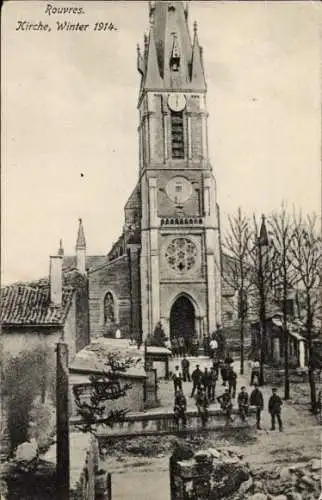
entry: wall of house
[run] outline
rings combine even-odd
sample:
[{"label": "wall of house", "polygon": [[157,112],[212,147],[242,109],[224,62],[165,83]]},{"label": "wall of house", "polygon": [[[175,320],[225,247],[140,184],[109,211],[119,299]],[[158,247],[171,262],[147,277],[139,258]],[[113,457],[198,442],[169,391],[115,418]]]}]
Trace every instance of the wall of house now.
[{"label": "wall of house", "polygon": [[111,292],[114,298],[115,312],[115,323],[120,325],[122,337],[130,337],[131,313],[130,280],[129,258],[127,254],[124,255],[89,273],[89,298],[90,320],[90,332],[92,339],[105,335],[104,312],[104,298],[107,292]]},{"label": "wall of house", "polygon": [[62,332],[60,328],[44,328],[40,327],[18,328],[20,327],[10,328],[2,327],[2,333],[1,337],[2,343],[2,347],[5,360],[12,356],[17,356],[26,351],[32,351],[41,347],[54,354],[56,343],[60,340],[62,340]]}]

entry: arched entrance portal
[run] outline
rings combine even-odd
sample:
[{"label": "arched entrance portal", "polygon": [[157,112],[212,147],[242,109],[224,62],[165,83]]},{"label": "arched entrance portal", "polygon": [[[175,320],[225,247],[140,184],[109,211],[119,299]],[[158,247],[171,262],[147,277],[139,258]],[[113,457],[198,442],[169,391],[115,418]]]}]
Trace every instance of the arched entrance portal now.
[{"label": "arched entrance portal", "polygon": [[194,334],[195,328],[195,312],[194,307],[191,301],[185,296],[180,296],[174,303],[171,309],[170,316],[170,338],[178,337],[182,336],[185,340],[186,351],[190,354],[191,348],[191,340]]}]

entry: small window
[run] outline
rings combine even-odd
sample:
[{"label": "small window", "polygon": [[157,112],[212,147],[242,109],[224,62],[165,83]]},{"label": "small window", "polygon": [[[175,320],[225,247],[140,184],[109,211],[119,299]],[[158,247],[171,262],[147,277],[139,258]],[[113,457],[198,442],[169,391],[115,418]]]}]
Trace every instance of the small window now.
[{"label": "small window", "polygon": [[181,184],[177,184],[175,188],[176,192],[182,192],[182,185]]},{"label": "small window", "polygon": [[171,112],[171,133],[172,155],[173,159],[184,159],[184,135],[183,116],[183,112]]}]

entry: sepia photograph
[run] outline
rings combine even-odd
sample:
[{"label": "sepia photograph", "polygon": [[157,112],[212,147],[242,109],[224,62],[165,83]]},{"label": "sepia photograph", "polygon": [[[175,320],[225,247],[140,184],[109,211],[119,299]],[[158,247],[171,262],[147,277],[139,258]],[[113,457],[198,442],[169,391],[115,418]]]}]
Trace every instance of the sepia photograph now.
[{"label": "sepia photograph", "polygon": [[0,500],[318,500],[321,493],[322,358],[321,153],[321,2],[288,0],[87,1],[4,0],[1,19],[1,241],[0,358]]}]

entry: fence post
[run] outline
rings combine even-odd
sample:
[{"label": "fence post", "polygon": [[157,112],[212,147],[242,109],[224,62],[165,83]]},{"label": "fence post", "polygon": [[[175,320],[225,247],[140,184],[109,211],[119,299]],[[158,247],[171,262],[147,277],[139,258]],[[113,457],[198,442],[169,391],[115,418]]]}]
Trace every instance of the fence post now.
[{"label": "fence post", "polygon": [[112,488],[111,473],[108,473],[107,476],[107,500],[112,500]]},{"label": "fence post", "polygon": [[65,343],[57,343],[57,360],[56,383],[56,430],[57,434],[56,455],[57,490],[57,498],[60,500],[69,500],[69,493],[70,483],[69,479],[70,475],[69,444],[69,407],[68,402],[69,396],[68,354],[68,345]]}]

